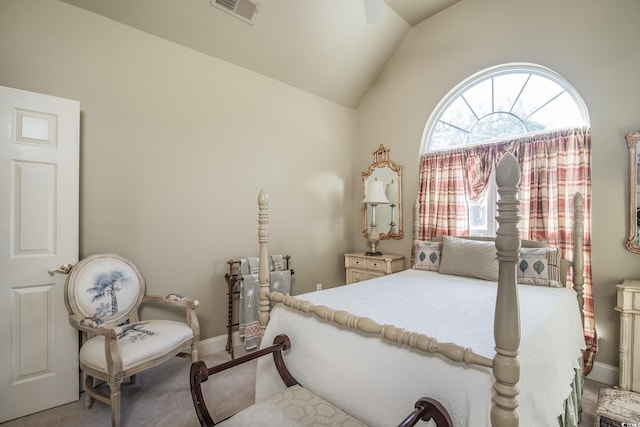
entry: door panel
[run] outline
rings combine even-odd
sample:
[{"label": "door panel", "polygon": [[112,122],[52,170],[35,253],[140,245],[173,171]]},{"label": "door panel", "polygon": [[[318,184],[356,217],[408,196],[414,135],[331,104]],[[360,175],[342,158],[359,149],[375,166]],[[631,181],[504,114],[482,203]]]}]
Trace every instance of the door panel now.
[{"label": "door panel", "polygon": [[64,275],[51,276],[46,272],[66,263],[74,263],[78,261],[79,189],[79,102],[0,86],[0,422],[8,420],[77,400],[79,387],[78,360],[78,333],[68,324],[64,296]]},{"label": "door panel", "polygon": [[55,164],[49,163],[25,162],[17,161],[12,163],[14,180],[14,185],[11,202],[13,206],[10,228],[14,238],[11,242],[11,253],[12,257],[29,256],[36,254],[45,255],[54,255],[54,244],[56,219],[55,204],[55,193],[56,169]]},{"label": "door panel", "polygon": [[[13,379],[17,383],[30,380],[37,376],[49,376],[56,370],[52,364],[52,348],[54,337],[52,328],[54,307],[54,286],[41,286],[20,288],[11,290],[12,298],[12,340],[14,367]],[[31,322],[32,310],[42,314],[39,320],[45,317],[47,321],[41,322]]]}]

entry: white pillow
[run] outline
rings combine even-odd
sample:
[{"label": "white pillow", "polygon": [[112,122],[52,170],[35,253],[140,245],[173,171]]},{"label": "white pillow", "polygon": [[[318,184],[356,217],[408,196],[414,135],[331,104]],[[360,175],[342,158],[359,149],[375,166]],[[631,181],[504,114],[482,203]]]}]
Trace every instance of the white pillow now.
[{"label": "white pillow", "polygon": [[467,239],[463,239],[450,236],[443,236],[442,257],[441,257],[439,273],[477,278],[485,280],[498,281],[498,263],[496,257],[496,250],[494,241],[483,241]]}]

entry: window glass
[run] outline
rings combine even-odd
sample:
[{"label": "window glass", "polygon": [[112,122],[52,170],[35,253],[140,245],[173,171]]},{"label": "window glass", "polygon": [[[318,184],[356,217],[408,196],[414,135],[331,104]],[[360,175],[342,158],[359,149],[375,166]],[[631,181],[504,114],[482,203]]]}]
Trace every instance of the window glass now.
[{"label": "window glass", "polygon": [[448,94],[440,103],[427,123],[422,143],[421,152],[440,150],[507,139],[521,135],[538,133],[558,129],[587,125],[589,121],[586,108],[577,93],[566,80],[550,70],[534,64],[508,64],[489,69],[475,75],[464,81]]}]

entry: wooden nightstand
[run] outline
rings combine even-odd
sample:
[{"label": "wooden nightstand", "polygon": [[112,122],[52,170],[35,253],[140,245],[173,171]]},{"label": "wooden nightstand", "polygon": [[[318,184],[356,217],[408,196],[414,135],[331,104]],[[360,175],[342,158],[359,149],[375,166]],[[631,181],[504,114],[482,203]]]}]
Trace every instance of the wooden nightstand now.
[{"label": "wooden nightstand", "polygon": [[640,339],[636,338],[640,332],[640,280],[624,279],[622,283],[617,285],[617,304],[615,308],[620,314],[619,368],[619,388],[623,390],[628,390],[638,392],[640,391]]},{"label": "wooden nightstand", "polygon": [[387,254],[380,256],[368,256],[364,252],[345,254],[346,285],[361,281],[390,274],[404,270],[404,256],[399,255]]}]

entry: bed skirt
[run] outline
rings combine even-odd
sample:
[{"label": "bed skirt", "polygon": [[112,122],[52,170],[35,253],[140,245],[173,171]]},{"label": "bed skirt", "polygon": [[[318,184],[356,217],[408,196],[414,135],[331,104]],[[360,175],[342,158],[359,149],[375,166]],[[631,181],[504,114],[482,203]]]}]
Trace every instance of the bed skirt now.
[{"label": "bed skirt", "polygon": [[[559,416],[559,426],[564,427],[577,427],[580,425],[582,412],[582,400],[584,380],[583,371],[582,369],[576,369],[574,379],[572,383],[572,391],[565,401],[564,406],[565,411],[563,415]],[[582,357],[580,363],[582,366]]]}]

